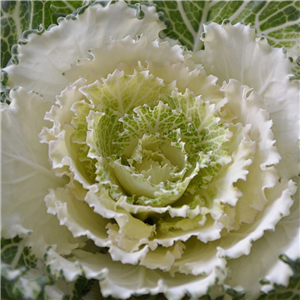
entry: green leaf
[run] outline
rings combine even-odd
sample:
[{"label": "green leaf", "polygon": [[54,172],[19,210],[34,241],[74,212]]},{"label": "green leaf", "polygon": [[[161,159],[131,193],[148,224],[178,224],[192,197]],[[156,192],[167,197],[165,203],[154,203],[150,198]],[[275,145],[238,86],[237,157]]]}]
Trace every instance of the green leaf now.
[{"label": "green leaf", "polygon": [[[178,40],[189,49],[198,50],[203,47],[203,42],[199,39],[203,30],[203,24],[210,21],[221,23],[224,19],[228,19],[234,24],[238,22],[251,23],[257,30],[259,34],[266,35],[270,44],[276,47],[284,47],[290,50],[291,55],[299,55],[300,47],[297,41],[300,31],[300,2],[296,0],[292,1],[126,1],[131,4],[146,2],[154,3],[160,11],[164,13],[165,17],[169,19],[169,28],[164,31],[164,35]],[[41,23],[46,28],[52,24],[57,24],[57,18],[72,13],[78,8],[88,3],[88,1],[56,1],[42,0],[36,1],[31,0],[27,1],[1,1],[1,66],[4,67],[11,57],[11,47],[21,38],[24,31],[38,28]]]},{"label": "green leaf", "polygon": [[71,299],[74,300],[81,300],[83,296],[87,294],[91,289],[92,287],[96,282],[96,280],[92,279],[89,280],[82,276],[79,276],[74,285],[74,287],[73,294]]},{"label": "green leaf", "polygon": [[[293,1],[180,1],[148,1],[155,4],[170,22],[168,29],[164,30],[164,35],[179,40],[181,44],[194,51],[201,49],[203,47],[203,43],[200,39],[203,29],[203,25],[207,22],[215,22],[221,24],[224,19],[228,19],[234,24],[240,22],[247,24],[251,23],[256,29],[259,35],[265,35],[271,46],[278,47],[284,47],[290,50],[291,54],[299,55],[300,51],[300,45],[297,41],[300,31],[300,2],[295,0]],[[131,3],[136,3],[141,1],[127,1]]]},{"label": "green leaf", "polygon": [[[262,294],[257,300],[282,300],[286,299],[295,300],[299,300],[300,298],[300,258],[294,261],[284,255],[281,255],[280,258],[283,262],[287,263],[292,269],[294,273],[290,279],[289,283],[287,287],[279,285],[274,285],[274,290],[271,291],[267,294]],[[262,282],[263,285],[265,283],[263,282]]]},{"label": "green leaf", "polygon": [[[56,278],[50,273],[50,269],[46,268],[42,259],[38,260],[31,252],[30,248],[24,246],[23,240],[17,236],[12,239],[1,239],[1,299],[10,300],[42,300],[49,299],[49,296],[45,290],[45,287],[54,285],[57,280],[63,281],[63,279],[59,273]],[[62,299],[79,300],[89,292],[95,282],[93,279],[89,280],[80,275],[74,283],[61,282],[67,288]]]},{"label": "green leaf", "polygon": [[1,26],[0,37],[1,51],[0,66],[3,67],[7,64],[11,56],[10,52],[12,45],[16,44],[18,40],[22,37],[22,33],[27,30],[38,28],[41,23],[46,27],[53,23],[53,16],[50,12],[50,8],[51,0],[30,0],[26,1],[16,0],[2,0],[0,10],[0,22]]},{"label": "green leaf", "polygon": [[1,239],[1,259],[2,263],[1,268],[1,287],[2,295],[6,299],[43,299],[42,296],[44,292],[44,288],[47,283],[51,283],[53,281],[51,277],[43,274],[34,275],[34,270],[37,265],[37,260],[31,253],[30,249],[24,246],[22,239],[17,236],[12,239]]},{"label": "green leaf", "polygon": [[[46,0],[40,1],[30,0],[26,1],[1,1],[1,67],[5,67],[11,56],[11,47],[19,41],[22,37],[23,32],[27,30],[36,29],[42,24],[44,28],[48,28],[52,24],[57,24],[57,18],[63,16],[73,13],[78,8],[86,4],[86,1],[52,1]],[[41,26],[39,30],[42,30]]]},{"label": "green leaf", "polygon": [[81,0],[52,0],[51,9],[51,10],[54,15],[59,17],[68,15],[72,13],[79,7],[85,4],[89,1]]},{"label": "green leaf", "polygon": [[[200,39],[203,29],[203,24],[210,21],[221,23],[224,19],[228,19],[234,24],[238,22],[250,23],[255,27],[259,34],[266,35],[270,44],[275,47],[284,47],[289,49],[289,55],[294,56],[298,56],[300,52],[300,47],[297,41],[300,31],[300,2],[296,0],[292,1],[129,1],[128,3],[132,4],[144,2],[149,2],[155,4],[159,11],[163,12],[165,16],[169,21],[169,27],[164,31],[164,35],[178,40],[189,49],[198,50],[203,47],[203,43]],[[88,1],[71,1],[30,0],[26,1],[1,1],[1,67],[4,67],[8,62],[11,56],[11,47],[18,42],[25,30],[37,29],[41,23],[46,28],[53,24],[57,24],[57,18],[63,16],[70,14],[80,7],[90,2]],[[295,73],[299,78],[299,70],[295,68]]]},{"label": "green leaf", "polygon": [[[260,296],[256,300],[300,300],[300,258],[293,260],[282,254],[279,258],[290,266],[293,271],[293,274],[290,279],[289,283],[287,287],[280,285],[274,285],[272,290],[267,293],[261,292]],[[238,291],[230,288],[226,289],[226,293],[232,297],[232,300],[247,300],[247,294],[243,291]],[[269,281],[264,279],[259,282],[263,285],[268,283],[269,285]]]},{"label": "green leaf", "polygon": [[300,56],[299,56],[296,61],[296,64],[293,70],[293,74],[295,75],[295,79],[298,80],[300,80]]}]

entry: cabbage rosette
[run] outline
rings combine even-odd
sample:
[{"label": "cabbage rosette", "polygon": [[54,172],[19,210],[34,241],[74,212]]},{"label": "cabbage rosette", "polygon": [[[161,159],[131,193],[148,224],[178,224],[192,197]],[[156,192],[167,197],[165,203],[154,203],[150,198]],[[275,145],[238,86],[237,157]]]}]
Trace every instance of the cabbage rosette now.
[{"label": "cabbage rosette", "polygon": [[[293,198],[297,185],[290,179],[299,174],[299,82],[289,80],[292,65],[281,49],[272,49],[264,38],[257,38],[253,29],[242,24],[208,24],[202,37],[206,50],[191,52],[174,42],[159,40],[159,33],[165,26],[152,6],[128,7],[123,1],[115,4],[90,6],[73,18],[61,19],[58,25],[41,34],[30,34],[26,43],[18,47],[18,61],[4,69],[5,83],[11,89],[11,104],[2,106],[3,145],[3,202],[2,237],[9,238],[20,235],[38,258],[47,253],[45,262],[53,274],[62,273],[66,280],[72,281],[81,275],[99,280],[102,295],[127,298],[134,294],[151,294],[164,293],[168,299],[180,299],[187,293],[195,297],[205,295],[217,285],[247,291],[250,300],[256,298],[260,290],[269,291],[274,283],[286,285],[293,271],[277,257],[283,253],[292,259],[299,257],[298,199]],[[260,286],[260,279],[267,280],[268,284]]]}]

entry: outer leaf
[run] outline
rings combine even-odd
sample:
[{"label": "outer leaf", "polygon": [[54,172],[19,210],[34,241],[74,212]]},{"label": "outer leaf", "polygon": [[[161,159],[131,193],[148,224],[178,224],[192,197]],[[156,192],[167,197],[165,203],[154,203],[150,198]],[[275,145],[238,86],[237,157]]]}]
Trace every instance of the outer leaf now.
[{"label": "outer leaf", "polygon": [[295,79],[300,80],[300,59],[298,56],[297,63],[294,67],[293,70],[294,76],[295,74]]},{"label": "outer leaf", "polygon": [[[189,49],[198,50],[203,47],[203,42],[199,40],[203,30],[203,24],[210,21],[216,22],[220,24],[224,19],[228,19],[234,24],[238,22],[251,23],[257,30],[258,34],[266,35],[270,44],[276,47],[286,47],[290,52],[290,56],[298,57],[300,50],[297,40],[300,30],[299,20],[300,16],[300,6],[299,1],[189,1],[156,1],[150,0],[142,2],[148,2],[156,4],[158,9],[163,12],[170,22],[169,28],[164,31],[164,35],[178,40]],[[37,28],[42,23],[46,28],[52,24],[57,24],[56,19],[60,16],[64,16],[71,13],[89,1],[37,1],[29,0],[27,1],[2,1],[1,6],[1,41],[1,51],[2,55],[1,66],[4,67],[10,59],[10,49],[21,37],[23,31]],[[142,1],[129,1],[127,3],[139,3]],[[296,69],[295,73],[298,74]]]},{"label": "outer leaf", "polygon": [[[2,185],[2,237],[9,239],[17,235],[22,237],[33,231],[29,236],[27,242],[27,246],[32,246],[32,250],[34,254],[42,256],[46,246],[57,244],[57,251],[65,254],[78,247],[78,241],[74,240],[66,228],[59,225],[56,218],[47,213],[44,198],[47,193],[48,188],[53,187],[54,188],[65,184],[65,180],[57,177],[51,172],[48,160],[47,146],[39,143],[38,136],[40,129],[48,123],[42,119],[46,111],[51,105],[38,95],[32,92],[28,93],[22,88],[10,92],[12,103],[9,105],[4,105],[1,111],[2,131],[2,163],[1,167]],[[36,118],[28,118],[34,108],[36,114]],[[27,101],[21,101],[26,98]]]},{"label": "outer leaf", "polygon": [[[37,299],[42,299],[42,297],[45,285],[50,283],[53,281],[51,276],[43,276],[43,274],[34,274],[34,270],[36,266],[37,259],[30,253],[30,249],[24,246],[22,239],[17,236],[12,239],[1,239],[1,285],[1,292],[3,299],[26,299],[30,300]],[[36,275],[34,280],[32,275]]]},{"label": "outer leaf", "polygon": [[51,3],[51,9],[52,13],[56,16],[65,16],[72,13],[73,12],[79,7],[82,5],[87,4],[88,1],[84,0],[52,0]]},{"label": "outer leaf", "polygon": [[[134,291],[136,295],[146,295],[144,299],[151,299],[151,294],[165,293],[167,298],[177,300],[181,299],[187,293],[196,294],[204,294],[207,290],[207,285],[212,285],[216,282],[223,282],[225,275],[225,270],[226,261],[220,257],[218,260],[218,266],[213,269],[208,276],[197,275],[195,276],[182,274],[178,274],[174,278],[167,273],[160,270],[154,270],[148,269],[142,266],[125,264],[122,265],[122,276],[120,276],[120,263],[112,261],[110,255],[99,253],[94,254],[80,250],[74,251],[74,257],[77,261],[76,265],[68,259],[62,258],[50,249],[48,257],[48,264],[52,274],[61,272],[67,280],[72,280],[84,271],[87,278],[95,278],[100,279],[101,294],[105,297],[112,295],[118,299],[126,299],[130,297]],[[134,295],[131,299],[135,299]]]},{"label": "outer leaf", "polygon": [[[254,30],[246,26],[240,24],[232,25],[226,22],[220,26],[214,23],[204,26],[205,30],[205,38],[203,38],[205,45],[205,51],[199,51],[196,55],[203,55],[202,62],[208,72],[218,77],[220,84],[224,81],[234,78],[252,88],[262,96],[267,107],[271,118],[274,124],[272,130],[276,139],[279,152],[283,158],[278,167],[280,176],[290,178],[298,174],[300,168],[296,161],[299,161],[299,148],[297,144],[299,137],[299,82],[288,80],[291,75],[292,64],[281,49],[270,47],[265,39],[257,39]],[[228,43],[229,39],[231,44],[230,51]]]},{"label": "outer leaf", "polygon": [[68,299],[81,299],[91,288],[94,281],[80,276],[72,283],[68,283],[61,279],[61,274],[54,276],[50,274],[49,269],[44,269],[41,265],[43,264],[42,260],[38,260],[31,252],[30,248],[24,246],[24,241],[17,236],[12,239],[1,239],[1,293],[2,299],[9,300],[19,299],[20,300],[38,300],[53,299],[57,300]]},{"label": "outer leaf", "polygon": [[[99,48],[111,40],[112,36],[116,41],[128,36],[135,38],[143,33],[151,40],[156,38],[159,32],[164,28],[164,24],[158,20],[158,17],[153,7],[143,7],[143,18],[139,18],[139,11],[128,7],[123,1],[118,3],[104,8],[100,5],[91,6],[84,11],[86,12],[68,18],[60,19],[58,26],[53,26],[41,35],[34,33],[30,34],[24,45],[17,45],[18,53],[15,64],[8,65],[3,71],[7,76],[8,81],[4,79],[4,84],[8,87],[21,86],[29,90],[33,90],[42,94],[47,99],[54,101],[54,97],[60,93],[70,83],[64,75],[66,71],[70,68],[71,64],[84,57],[88,56],[88,50],[94,47]],[[111,19],[111,15],[114,15],[114,20]],[[99,30],[99,28],[105,28],[105,30]]]},{"label": "outer leaf", "polygon": [[[298,259],[294,261],[289,258],[290,257],[284,256],[280,256],[280,259],[285,263],[290,266],[294,273],[290,280],[288,285],[287,287],[280,285],[275,285],[273,290],[269,293],[268,294],[264,293],[257,299],[260,300],[266,300],[287,299],[291,299],[296,300],[300,298],[300,259]],[[263,284],[268,283],[263,281],[261,283]]]},{"label": "outer leaf", "polygon": [[1,67],[5,67],[11,56],[11,47],[18,42],[25,30],[38,29],[41,23],[46,28],[53,24],[57,24],[57,18],[61,16],[65,16],[72,13],[78,8],[85,4],[88,1],[51,1],[47,0],[41,1],[28,0],[26,1],[1,1]]},{"label": "outer leaf", "polygon": [[[229,19],[233,24],[240,22],[247,24],[251,23],[256,28],[259,35],[262,34],[266,35],[270,44],[276,47],[285,47],[289,49],[292,55],[299,55],[300,48],[297,39],[299,35],[300,29],[299,21],[300,17],[300,6],[299,1],[204,1],[178,1],[148,1],[157,5],[158,9],[161,10],[170,21],[170,25],[168,29],[164,31],[165,35],[178,40],[189,49],[196,51],[201,49],[203,44],[199,39],[203,31],[203,25],[207,22],[215,22],[220,24],[225,19]],[[137,1],[127,1],[130,2],[139,2]]]},{"label": "outer leaf", "polygon": [[0,40],[1,48],[0,67],[4,67],[10,59],[11,55],[10,50],[13,44],[16,44],[18,40],[22,37],[22,33],[27,30],[38,28],[41,23],[46,27],[53,23],[54,19],[50,11],[51,0],[30,0],[26,1],[16,0],[2,0],[0,8],[0,25],[1,23]]}]

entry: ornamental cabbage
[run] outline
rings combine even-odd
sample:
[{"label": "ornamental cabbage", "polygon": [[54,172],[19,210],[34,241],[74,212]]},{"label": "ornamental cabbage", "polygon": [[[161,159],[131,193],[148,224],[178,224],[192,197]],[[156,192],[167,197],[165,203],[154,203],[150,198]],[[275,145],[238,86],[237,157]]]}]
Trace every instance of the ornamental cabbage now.
[{"label": "ornamental cabbage", "polygon": [[[124,299],[135,295],[164,293],[168,299],[182,299],[186,293],[195,298],[211,293],[212,297],[228,290],[245,291],[249,299],[257,298],[260,291],[267,292],[276,284],[287,285],[293,270],[277,258],[283,254],[292,260],[299,258],[299,208],[295,178],[299,172],[299,81],[290,80],[292,64],[281,49],[270,47],[265,38],[257,38],[254,29],[240,23],[233,25],[228,22],[206,24],[202,37],[206,50],[190,51],[171,40],[160,40],[159,33],[166,27],[152,6],[143,6],[137,12],[143,16],[136,18],[137,10],[122,1],[104,7],[98,4],[88,7],[75,17],[60,20],[59,24],[41,35],[29,34],[27,44],[18,47],[18,63],[9,65],[4,69],[5,85],[10,88],[10,105],[4,104],[2,110],[2,182],[2,236],[7,239],[19,236],[35,257],[41,260],[51,276],[73,282],[81,276],[99,281],[102,295]],[[62,298],[59,281],[54,287],[45,289],[48,299]],[[263,279],[268,283],[262,286],[258,282]]]}]

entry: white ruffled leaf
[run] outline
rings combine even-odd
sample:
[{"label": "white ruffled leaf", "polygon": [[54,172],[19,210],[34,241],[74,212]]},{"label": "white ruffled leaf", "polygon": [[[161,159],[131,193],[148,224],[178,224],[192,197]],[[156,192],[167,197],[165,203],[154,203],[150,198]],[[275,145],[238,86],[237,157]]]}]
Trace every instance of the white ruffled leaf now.
[{"label": "white ruffled leaf", "polygon": [[92,240],[97,246],[102,247],[106,247],[110,245],[107,234],[105,228],[109,222],[109,220],[103,218],[97,214],[93,212],[91,208],[82,201],[75,199],[67,188],[59,188],[55,190],[50,190],[50,193],[45,197],[45,201],[47,206],[47,211],[49,214],[56,215],[59,220],[62,227],[66,226],[71,233],[72,233],[74,237],[78,237],[82,236]]},{"label": "white ruffled leaf", "polygon": [[[231,241],[235,245],[230,249],[226,249],[224,254],[233,257],[242,254],[247,254],[235,259],[229,260],[228,265],[231,269],[230,275],[226,281],[226,283],[233,287],[244,287],[251,298],[257,297],[260,289],[267,292],[273,287],[269,285],[260,286],[259,281],[263,279],[269,280],[271,284],[279,284],[287,286],[290,277],[293,273],[292,269],[286,264],[279,260],[279,255],[285,254],[292,259],[296,259],[300,257],[299,248],[299,204],[298,199],[292,200],[291,196],[295,191],[295,184],[291,181],[284,181],[268,193],[269,198],[274,199],[264,212],[260,213],[256,221],[237,232],[236,237],[233,233]],[[250,271],[245,274],[245,268]],[[223,243],[227,243],[226,237]],[[285,188],[283,192],[280,191]],[[282,220],[277,224],[280,219]]]},{"label": "white ruffled leaf", "polygon": [[249,27],[239,23],[233,26],[228,23],[221,25],[213,23],[204,26],[205,32],[204,42],[205,44],[205,50],[198,53],[200,59],[208,73],[218,76],[220,85],[223,81],[229,82],[230,79],[235,79],[248,86],[261,95],[268,109],[270,116],[274,123],[273,130],[278,150],[283,158],[278,167],[281,176],[289,179],[299,173],[299,163],[295,163],[299,157],[299,147],[297,144],[299,137],[299,108],[300,86],[298,81],[289,81],[292,71],[293,65],[281,49],[270,47],[265,39],[256,39],[255,30]]},{"label": "white ruffled leaf", "polygon": [[263,211],[258,214],[254,222],[250,224],[246,224],[236,231],[227,236],[222,238],[220,245],[224,250],[223,255],[230,258],[238,258],[242,255],[249,255],[251,252],[252,242],[253,242],[259,239],[264,235],[264,231],[270,230],[274,230],[277,223],[285,216],[289,215],[291,207],[293,203],[292,197],[297,188],[295,183],[292,181],[282,180],[282,182],[278,183],[275,187],[266,191],[266,197],[268,200],[268,204]]},{"label": "white ruffled leaf", "polygon": [[147,35],[150,40],[158,39],[158,33],[164,28],[164,24],[159,20],[154,7],[141,6],[145,16],[141,19],[136,18],[136,9],[129,8],[126,3],[121,1],[121,2],[103,7],[100,5],[89,6],[83,13],[76,16],[75,20],[69,19],[64,19],[60,21],[58,26],[55,26],[41,35],[33,34],[28,35],[28,44],[18,46],[19,60],[18,65],[11,65],[5,68],[5,72],[9,75],[8,87],[21,86],[29,90],[33,90],[44,95],[45,98],[54,102],[54,97],[62,91],[70,83],[63,73],[69,69],[71,65],[79,59],[87,56],[89,48],[98,48],[111,41],[111,37],[115,40],[122,39],[127,36],[134,38],[141,34]]},{"label": "white ruffled leaf", "polygon": [[148,269],[143,266],[134,266],[126,264],[122,265],[122,270],[121,274],[119,262],[115,262],[106,254],[97,253],[95,254],[80,250],[74,250],[74,258],[68,259],[62,258],[50,249],[47,256],[48,266],[50,267],[51,273],[56,274],[62,272],[64,276],[67,280],[74,280],[83,273],[88,278],[96,278],[100,280],[101,293],[105,297],[111,295],[116,298],[125,299],[129,297],[134,293],[138,295],[149,294],[154,295],[160,293],[164,293],[168,299],[181,299],[187,292],[198,297],[206,294],[210,286],[212,286],[217,282],[221,283],[224,281],[226,272],[225,270],[226,260],[220,260],[219,266],[215,268],[206,276],[196,276],[180,274],[175,277],[171,277],[168,273],[161,271]]},{"label": "white ruffled leaf", "polygon": [[[11,105],[3,105],[1,113],[2,127],[2,237],[7,238],[11,238],[17,235],[24,237],[28,235],[26,242],[28,246],[31,246],[34,254],[42,255],[48,245],[56,245],[59,253],[67,254],[73,249],[78,247],[80,240],[74,239],[66,228],[60,226],[57,219],[51,215],[47,214],[47,209],[44,202],[44,198],[48,192],[48,188],[55,188],[59,186],[63,186],[66,182],[64,178],[58,178],[52,173],[48,158],[47,146],[40,143],[38,136],[39,132],[44,125],[48,125],[48,122],[43,119],[46,111],[50,108],[50,103],[46,101],[37,94],[32,92],[28,93],[23,89],[20,88],[10,93],[12,101]],[[36,117],[29,117],[34,110]]]}]

